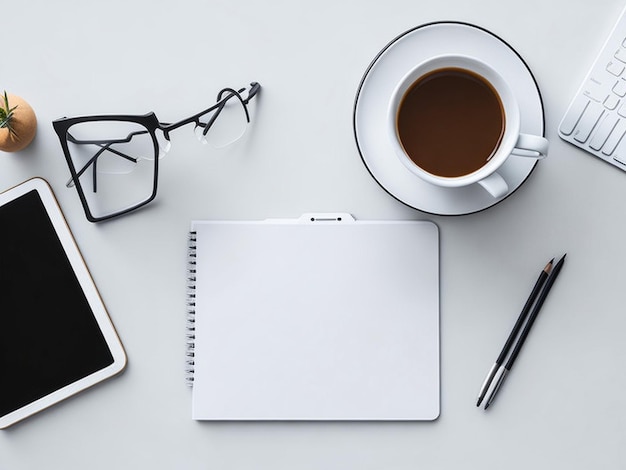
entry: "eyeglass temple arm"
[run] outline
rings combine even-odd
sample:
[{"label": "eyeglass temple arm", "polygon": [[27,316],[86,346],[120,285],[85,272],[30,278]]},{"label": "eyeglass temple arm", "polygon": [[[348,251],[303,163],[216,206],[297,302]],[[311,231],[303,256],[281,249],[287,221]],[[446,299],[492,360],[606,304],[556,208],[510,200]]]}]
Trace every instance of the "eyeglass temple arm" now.
[{"label": "eyeglass temple arm", "polygon": [[[261,87],[261,85],[257,82],[251,82],[247,98],[243,99],[241,95],[246,89],[246,87],[235,90],[230,88],[226,88],[220,91],[218,95],[218,103],[202,111],[180,121],[173,123],[166,123],[160,122],[159,125],[166,139],[169,140],[169,135],[172,131],[192,122],[199,126],[205,127],[204,135],[213,123],[223,108],[226,100],[223,100],[222,96],[224,92],[230,92],[240,100],[244,106],[246,117],[249,123],[249,114],[247,109],[247,105],[252,98],[257,94]],[[207,124],[201,123],[199,120],[200,117],[217,109],[219,110],[212,117]]]},{"label": "eyeglass temple arm", "polygon": [[[248,94],[247,98],[242,102],[247,105],[252,98],[254,98],[259,91],[261,87],[261,85],[257,82],[252,82],[250,85],[251,87],[248,93]],[[240,94],[243,90],[243,88],[241,92],[240,90]]]},{"label": "eyeglass temple arm", "polygon": [[[223,88],[218,94],[217,98],[219,109],[214,113],[206,124],[197,120],[196,125],[204,128],[202,134],[206,136],[211,127],[218,117],[229,99],[236,98],[241,102],[244,110],[247,122],[250,123],[250,118],[247,106],[250,99],[257,93],[259,86],[257,82],[253,82],[253,88],[255,83],[257,86],[248,93],[248,97],[244,100],[241,95],[245,90],[244,88],[237,90],[230,88]],[[224,93],[228,93],[229,96],[223,97]]]}]

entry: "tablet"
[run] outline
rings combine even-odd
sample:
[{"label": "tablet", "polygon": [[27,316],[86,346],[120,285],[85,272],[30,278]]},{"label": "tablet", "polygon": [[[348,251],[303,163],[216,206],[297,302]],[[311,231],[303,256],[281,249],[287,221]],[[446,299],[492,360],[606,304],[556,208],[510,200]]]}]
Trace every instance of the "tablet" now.
[{"label": "tablet", "polygon": [[122,371],[126,363],[126,356],[122,345],[51,189],[44,179],[34,178],[0,194],[0,428],[5,428]]}]

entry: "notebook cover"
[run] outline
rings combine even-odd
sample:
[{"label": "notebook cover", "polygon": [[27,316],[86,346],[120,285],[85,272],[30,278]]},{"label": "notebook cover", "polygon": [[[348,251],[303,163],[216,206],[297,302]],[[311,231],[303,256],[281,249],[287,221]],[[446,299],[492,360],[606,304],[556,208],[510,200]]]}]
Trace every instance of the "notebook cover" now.
[{"label": "notebook cover", "polygon": [[299,219],[242,222],[200,221],[191,224],[195,240],[191,259],[196,263],[192,265],[191,333],[193,381],[192,416],[199,420],[433,420],[439,416],[439,266],[438,229],[434,223],[423,221],[355,221],[349,214],[306,215]]}]

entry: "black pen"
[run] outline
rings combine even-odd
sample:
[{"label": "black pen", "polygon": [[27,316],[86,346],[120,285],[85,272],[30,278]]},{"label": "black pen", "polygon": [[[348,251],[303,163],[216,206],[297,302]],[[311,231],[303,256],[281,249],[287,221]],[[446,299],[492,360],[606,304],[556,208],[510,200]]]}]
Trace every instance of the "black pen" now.
[{"label": "black pen", "polygon": [[508,373],[511,369],[519,353],[546,298],[563,265],[566,255],[562,255],[564,256],[558,261],[547,280],[545,286],[541,292],[524,328],[506,364],[500,367],[494,378],[494,386],[488,397],[485,407],[485,410],[490,406]]},{"label": "black pen", "polygon": [[476,406],[480,406],[486,394],[489,387],[500,367],[504,362],[509,351],[523,324],[533,304],[545,282],[552,268],[554,258],[547,263],[547,264],[540,274],[521,312],[511,332],[495,362],[492,366],[480,389]]}]

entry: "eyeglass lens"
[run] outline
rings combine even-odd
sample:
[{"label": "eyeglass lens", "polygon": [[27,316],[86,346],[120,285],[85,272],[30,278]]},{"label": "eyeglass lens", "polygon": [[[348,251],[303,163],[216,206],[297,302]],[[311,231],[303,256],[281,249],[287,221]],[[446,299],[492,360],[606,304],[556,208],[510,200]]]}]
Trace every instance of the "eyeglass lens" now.
[{"label": "eyeglass lens", "polygon": [[199,118],[200,125],[196,125],[194,132],[200,141],[205,144],[208,144],[216,148],[222,148],[240,139],[245,133],[247,126],[247,120],[246,109],[238,96],[232,93],[227,93],[219,103],[218,107]]},{"label": "eyeglass lens", "polygon": [[152,198],[155,176],[155,160],[158,150],[149,131],[137,122],[107,120],[76,123],[68,129],[67,138],[69,153],[90,211],[95,218],[105,217],[140,205]]}]

